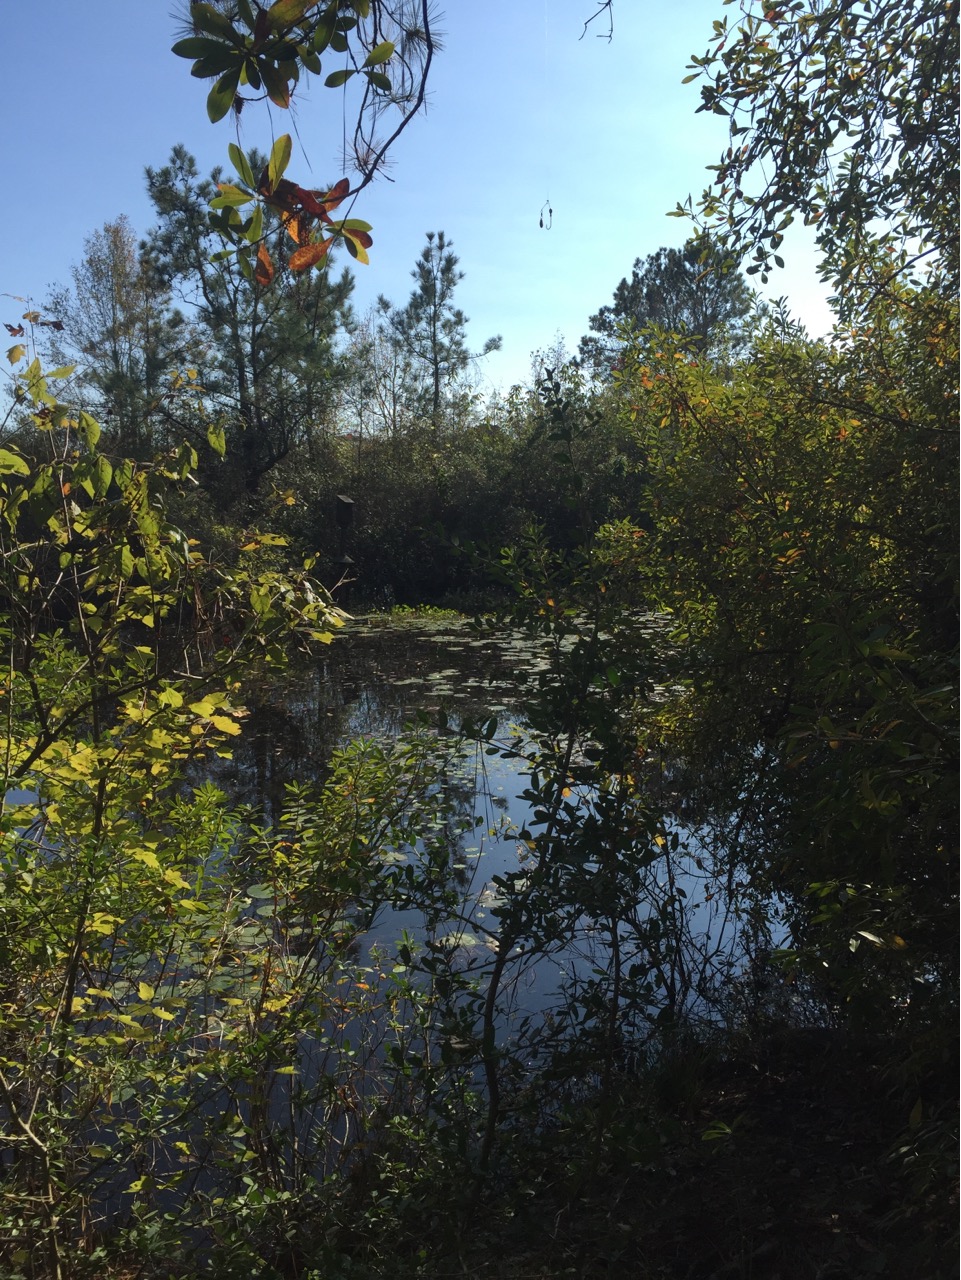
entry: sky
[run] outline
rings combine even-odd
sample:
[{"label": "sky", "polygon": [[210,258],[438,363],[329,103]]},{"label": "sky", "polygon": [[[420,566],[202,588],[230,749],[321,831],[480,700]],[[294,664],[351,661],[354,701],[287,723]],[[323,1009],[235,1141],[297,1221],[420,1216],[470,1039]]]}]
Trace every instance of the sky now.
[{"label": "sky", "polygon": [[[703,54],[710,41],[712,20],[725,14],[720,0],[675,0],[671,5],[615,0],[613,39],[607,40],[604,16],[584,29],[597,0],[446,0],[438,25],[444,35],[429,80],[427,109],[395,143],[386,176],[362,193],[352,213],[374,224],[369,266],[356,265],[355,309],[361,316],[380,294],[403,306],[414,284],[409,275],[430,231],[445,230],[464,271],[456,301],[470,318],[468,337],[472,351],[499,333],[504,346],[478,365],[481,391],[530,382],[531,354],[562,342],[573,355],[593,313],[606,304],[635,259],[684,242],[691,224],[666,214],[689,195],[698,196],[711,177],[705,170],[727,145],[726,121],[697,111],[698,84],[681,85],[692,53]],[[163,165],[173,145],[183,142],[204,171],[228,165],[227,143],[268,150],[272,136],[291,131],[287,112],[259,107],[244,112],[240,136],[231,117],[211,126],[205,110],[206,88],[169,49],[179,33],[173,0],[47,0],[42,6],[7,3],[4,12],[0,115],[7,158],[7,196],[0,206],[0,321],[17,321],[24,308],[18,298],[40,306],[54,285],[70,283],[70,266],[82,258],[84,238],[123,213],[143,236],[153,223],[143,169]],[[298,137],[288,175],[324,187],[342,176],[343,97],[317,83],[296,110]],[[785,270],[772,277],[767,296],[786,296],[793,312],[815,334],[829,332],[831,319],[809,244],[787,241]],[[549,229],[538,224],[546,204],[554,211]]]}]

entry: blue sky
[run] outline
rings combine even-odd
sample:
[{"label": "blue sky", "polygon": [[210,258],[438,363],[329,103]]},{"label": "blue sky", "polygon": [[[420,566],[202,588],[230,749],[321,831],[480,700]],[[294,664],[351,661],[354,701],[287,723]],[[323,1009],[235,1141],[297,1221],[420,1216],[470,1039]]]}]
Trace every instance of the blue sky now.
[{"label": "blue sky", "polygon": [[[409,274],[429,230],[446,230],[465,274],[457,299],[471,319],[470,340],[475,349],[499,332],[505,347],[484,362],[484,385],[505,387],[528,378],[531,353],[563,339],[573,354],[593,312],[606,303],[635,258],[684,241],[688,224],[665,216],[679,200],[702,191],[710,165],[727,143],[724,120],[696,113],[698,84],[681,85],[691,53],[704,53],[722,0],[676,0],[672,6],[617,0],[613,41],[597,38],[602,18],[580,36],[596,0],[449,0],[439,25],[445,36],[431,75],[428,110],[395,145],[388,175],[363,193],[353,213],[374,224],[370,267],[356,266],[355,306],[360,313],[381,293],[402,304],[412,288]],[[169,53],[177,32],[172,0],[45,0],[44,5],[5,5],[0,110],[7,161],[7,194],[0,210],[0,291],[41,303],[53,283],[66,283],[87,235],[124,212],[142,235],[153,221],[143,182],[144,166],[163,164],[173,144],[184,142],[205,170],[226,162],[226,147],[237,136],[230,118],[213,127],[206,118],[204,85],[189,76],[189,64]],[[297,125],[306,155],[295,150],[290,172],[319,184],[341,177],[342,98],[318,85],[298,108]],[[788,268],[773,279],[767,293],[787,296],[795,313],[815,332],[827,332],[830,320],[808,245],[787,243]],[[264,148],[290,125],[285,112],[245,111],[241,144]],[[24,308],[10,297],[0,298],[0,320],[14,320]],[[554,208],[550,231],[537,225],[545,200]]]}]

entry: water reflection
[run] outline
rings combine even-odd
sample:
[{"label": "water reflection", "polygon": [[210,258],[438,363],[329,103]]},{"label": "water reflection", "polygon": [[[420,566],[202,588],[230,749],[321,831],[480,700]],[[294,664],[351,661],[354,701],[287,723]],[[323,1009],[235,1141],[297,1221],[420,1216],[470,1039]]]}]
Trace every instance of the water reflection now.
[{"label": "water reflection", "polygon": [[[465,622],[442,621],[419,625],[353,625],[314,661],[247,692],[250,721],[231,762],[222,764],[214,781],[271,824],[281,812],[287,784],[325,777],[334,749],[355,738],[395,741],[412,722],[436,725],[438,713],[447,712],[451,723],[499,716],[498,741],[513,748],[500,754],[473,743],[454,750],[451,737],[438,730],[438,745],[448,762],[444,779],[448,809],[457,817],[447,832],[444,877],[457,896],[458,908],[427,931],[419,905],[398,903],[372,919],[364,943],[367,955],[394,954],[402,934],[445,953],[460,973],[484,978],[503,943],[506,885],[522,898],[533,847],[523,834],[537,834],[539,824],[529,798],[528,742],[523,714],[525,686],[546,667],[547,657],[537,642],[521,635],[481,636]],[[604,869],[589,862],[567,872],[550,938],[526,935],[519,925],[502,966],[504,983],[513,995],[500,1024],[544,1011],[562,990],[580,1006],[591,1006],[593,984],[609,984],[613,953],[625,990],[633,973],[630,1005],[641,1022],[654,1020],[664,1009],[722,1017],[729,990],[741,989],[759,953],[770,950],[772,910],[752,897],[749,884],[713,864],[696,828],[663,814],[658,836],[643,830],[636,850],[626,838],[616,856],[639,865],[625,878],[615,910],[603,900]],[[572,823],[595,822],[597,797],[586,787],[573,797]],[[397,859],[420,857],[423,848],[390,854]]]}]

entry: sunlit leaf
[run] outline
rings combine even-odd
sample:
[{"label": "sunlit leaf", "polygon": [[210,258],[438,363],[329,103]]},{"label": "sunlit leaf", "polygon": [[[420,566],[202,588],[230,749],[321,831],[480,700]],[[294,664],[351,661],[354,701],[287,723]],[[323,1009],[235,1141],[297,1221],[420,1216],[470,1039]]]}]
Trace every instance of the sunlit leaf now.
[{"label": "sunlit leaf", "polygon": [[[345,243],[349,252],[353,258],[367,266],[369,263],[369,258],[364,245],[360,243],[360,237],[365,233],[346,233],[344,237]],[[370,237],[366,237],[369,241]]]},{"label": "sunlit leaf", "polygon": [[224,429],[218,425],[211,424],[207,430],[207,440],[213,450],[217,453],[219,457],[224,458],[226,451],[226,442]]},{"label": "sunlit leaf", "polygon": [[306,0],[275,0],[266,13],[267,22],[272,29],[276,30],[298,24],[302,21],[308,8],[313,6]]},{"label": "sunlit leaf", "polygon": [[392,42],[388,41],[384,41],[373,48],[363,63],[364,68],[373,67],[385,62],[394,54],[394,46]]},{"label": "sunlit leaf", "polygon": [[298,272],[308,269],[320,261],[327,253],[333,242],[332,240],[323,240],[299,247],[291,256],[288,264],[291,271]]},{"label": "sunlit leaf", "polygon": [[0,473],[7,474],[30,475],[30,468],[26,461],[20,455],[0,447]]},{"label": "sunlit leaf", "polygon": [[284,133],[275,142],[272,148],[268,164],[268,177],[271,191],[275,191],[290,160],[292,149],[292,141],[290,135]]},{"label": "sunlit leaf", "polygon": [[254,278],[257,284],[263,287],[269,286],[274,277],[274,266],[269,254],[265,245],[261,244],[258,251],[257,264],[254,270]]},{"label": "sunlit leaf", "polygon": [[244,152],[236,143],[229,143],[228,148],[228,154],[237,172],[248,188],[254,188],[256,184],[252,169]]}]

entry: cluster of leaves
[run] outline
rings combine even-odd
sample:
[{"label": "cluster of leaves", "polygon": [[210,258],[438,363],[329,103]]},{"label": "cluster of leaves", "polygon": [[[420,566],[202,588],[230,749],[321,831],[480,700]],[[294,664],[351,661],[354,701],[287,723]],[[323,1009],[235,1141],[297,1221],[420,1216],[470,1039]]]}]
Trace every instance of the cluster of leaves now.
[{"label": "cluster of leaves", "polygon": [[[349,193],[349,182],[343,179],[326,193],[302,188],[282,177],[291,157],[291,137],[283,134],[273,146],[268,163],[256,179],[249,159],[236,144],[229,144],[229,153],[243,184],[218,182],[220,194],[211,200],[211,228],[227,240],[239,235],[251,246],[257,247],[256,261],[251,262],[251,250],[245,246],[239,251],[239,262],[246,277],[266,289],[274,280],[275,268],[264,240],[264,206],[275,213],[288,236],[298,247],[287,257],[286,268],[295,273],[307,270],[321,262],[338,239],[342,240],[355,260],[369,262],[366,251],[371,245],[370,224],[357,219],[332,220],[329,215]],[[242,218],[237,211],[259,198],[263,203],[256,203],[250,217]],[[221,250],[221,257],[230,257],[232,250]]]},{"label": "cluster of leaves", "polygon": [[[698,217],[750,264],[745,269],[766,280],[772,264],[783,265],[779,251],[787,228],[797,219],[815,227],[825,276],[839,286],[842,300],[869,295],[917,255],[927,256],[944,276],[946,289],[956,288],[958,264],[958,4],[939,0],[880,0],[876,3],[853,3],[849,0],[791,0],[787,3],[746,3],[738,25],[717,19],[710,49],[694,59],[688,80],[702,80],[700,109],[731,118],[731,144],[715,168],[717,176],[698,204]],[[885,261],[865,252],[872,237],[893,255]]]},{"label": "cluster of leaves", "polygon": [[[357,191],[373,178],[388,148],[422,105],[433,47],[427,3],[416,16],[381,0],[357,0],[347,5],[316,0],[276,0],[268,6],[246,0],[221,6],[196,0],[189,8],[190,35],[173,45],[174,54],[193,60],[192,76],[215,81],[206,99],[209,118],[214,124],[233,110],[239,115],[250,91],[282,109],[289,110],[302,71],[319,76],[322,72],[321,56],[329,50],[347,63],[326,75],[325,85],[336,90],[358,75],[365,83],[355,129],[355,158],[363,176]],[[256,180],[240,147],[231,146],[231,155],[247,191],[228,185],[213,205],[215,222],[222,235],[238,249],[259,243],[257,281],[267,286],[273,275],[259,208],[245,221],[233,211],[256,199],[281,211],[286,228],[298,245],[291,269],[304,270],[322,262],[333,241],[311,233],[315,220],[330,224],[326,211],[352,192],[346,177],[327,196],[282,179],[292,149],[288,134],[276,140],[267,169]],[[368,225],[357,222],[330,228],[343,238],[353,256],[364,262],[371,243]],[[377,139],[365,119],[375,122],[388,106],[401,109],[401,121],[386,140]],[[398,70],[394,79],[386,70],[394,63]],[[395,33],[395,39],[383,38],[387,30]]]},{"label": "cluster of leaves", "polygon": [[[241,89],[248,88],[257,94],[263,91],[274,105],[288,110],[302,68],[313,75],[321,75],[321,56],[329,49],[340,56],[350,53],[350,38],[360,20],[369,17],[370,2],[361,0],[346,7],[338,3],[323,5],[316,0],[276,0],[267,8],[241,0],[233,17],[211,4],[199,2],[190,4],[190,21],[197,34],[177,42],[172,51],[179,56],[196,60],[190,73],[197,78],[216,80],[208,96],[207,109],[211,122],[216,123],[234,107]],[[389,76],[373,69],[388,61],[395,50],[391,41],[382,41],[369,50],[359,70],[373,86],[389,94],[392,88]],[[326,87],[340,87],[357,72],[353,68],[335,70],[325,80]]]},{"label": "cluster of leaves", "polygon": [[956,753],[954,684],[956,536],[952,478],[957,463],[952,398],[944,380],[955,343],[956,323],[936,297],[904,287],[896,298],[875,306],[870,332],[834,346],[809,341],[777,321],[731,380],[721,379],[666,340],[656,358],[640,354],[630,376],[652,472],[650,578],[659,605],[675,615],[685,696],[665,706],[663,728],[695,770],[683,782],[693,807],[738,811],[739,850],[756,879],[795,902],[793,933],[808,963],[845,1011],[889,1022],[893,1001],[923,1020],[953,986],[956,960],[949,921],[957,829],[956,792],[949,780]]}]

